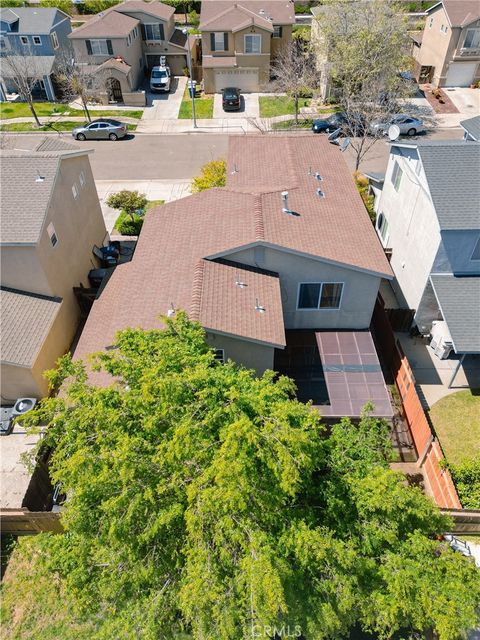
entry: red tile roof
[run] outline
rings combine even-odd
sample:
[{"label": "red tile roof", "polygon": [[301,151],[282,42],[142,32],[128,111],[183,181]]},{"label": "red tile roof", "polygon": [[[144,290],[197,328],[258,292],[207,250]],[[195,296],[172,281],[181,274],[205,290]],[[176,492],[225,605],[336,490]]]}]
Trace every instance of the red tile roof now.
[{"label": "red tile roof", "polygon": [[[159,315],[166,315],[170,308],[183,309],[212,330],[270,344],[284,344],[282,310],[277,277],[257,271],[242,271],[241,276],[249,285],[243,290],[233,285],[241,268],[215,264],[208,260],[226,256],[236,248],[257,243],[273,245],[320,259],[390,277],[391,271],[349,171],[338,148],[329,144],[323,136],[282,136],[229,137],[227,188],[212,189],[150,210],[147,215],[132,262],[117,267],[101,295],[95,302],[74,355],[81,357],[112,344],[117,331],[130,326],[148,329],[162,326]],[[281,193],[289,190],[289,207],[300,215],[294,216],[282,212]],[[267,313],[259,315],[254,303],[257,298]],[[321,186],[326,198],[320,198],[315,191]],[[320,182],[313,175],[318,170],[324,179]]]}]

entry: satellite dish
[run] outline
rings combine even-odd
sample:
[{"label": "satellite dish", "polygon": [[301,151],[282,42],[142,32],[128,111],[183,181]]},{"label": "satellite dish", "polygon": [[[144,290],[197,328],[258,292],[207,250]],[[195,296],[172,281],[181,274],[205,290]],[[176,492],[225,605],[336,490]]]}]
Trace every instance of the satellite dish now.
[{"label": "satellite dish", "polygon": [[388,132],[388,136],[390,140],[391,141],[395,141],[400,135],[400,129],[398,125],[394,124],[389,127]]},{"label": "satellite dish", "polygon": [[340,147],[340,151],[343,152],[347,149],[351,142],[351,141],[350,137],[347,137],[342,143]]}]

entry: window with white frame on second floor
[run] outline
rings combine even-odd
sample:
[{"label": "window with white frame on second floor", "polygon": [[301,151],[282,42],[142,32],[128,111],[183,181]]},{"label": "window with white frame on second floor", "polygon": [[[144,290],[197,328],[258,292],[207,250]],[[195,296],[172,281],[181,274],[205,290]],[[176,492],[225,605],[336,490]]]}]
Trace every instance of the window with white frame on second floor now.
[{"label": "window with white frame on second floor", "polygon": [[86,45],[88,55],[113,55],[113,49],[111,40],[101,39],[96,40],[86,40]]},{"label": "window with white frame on second floor", "polygon": [[55,31],[50,34],[52,45],[54,49],[58,49],[59,48],[59,44],[57,35]]},{"label": "window with white frame on second floor", "polygon": [[0,50],[5,51],[8,47],[7,39],[3,36],[0,36]]},{"label": "window with white frame on second floor", "polygon": [[463,48],[470,49],[476,49],[480,48],[480,29],[467,29],[465,39],[463,44]]},{"label": "window with white frame on second floor", "polygon": [[40,36],[32,36],[33,42],[34,45],[39,46],[42,44],[42,41]]},{"label": "window with white frame on second floor", "polygon": [[244,37],[244,53],[249,54],[261,54],[261,34],[246,34]]},{"label": "window with white frame on second floor", "polygon": [[217,52],[222,52],[228,50],[228,35],[223,32],[215,32],[211,34],[211,50]]},{"label": "window with white frame on second floor", "polygon": [[389,223],[388,225],[388,221],[382,212],[380,212],[377,219],[377,229],[379,234],[381,238],[384,242],[387,240],[388,229]]},{"label": "window with white frame on second floor", "polygon": [[448,26],[443,24],[442,24],[440,28],[440,31],[445,34],[448,32]]},{"label": "window with white frame on second floor", "polygon": [[143,25],[145,37],[144,39],[148,41],[162,41],[165,39],[164,34],[164,29],[163,24],[159,23],[152,23]]},{"label": "window with white frame on second floor", "polygon": [[429,24],[429,28],[432,28],[434,19],[433,17],[430,17]]},{"label": "window with white frame on second floor", "polygon": [[315,283],[300,283],[298,294],[297,309],[302,310],[335,309],[339,309],[343,290],[343,283],[333,282],[319,282]]},{"label": "window with white frame on second floor", "polygon": [[79,191],[76,183],[73,183],[72,188],[72,194],[75,200],[76,199],[77,199],[79,195]]},{"label": "window with white frame on second floor", "polygon": [[29,40],[28,36],[20,36],[20,40],[22,45],[27,45],[29,44]]},{"label": "window with white frame on second floor", "polygon": [[272,37],[275,38],[282,38],[282,26],[278,26],[278,25],[273,27],[273,32]]},{"label": "window with white frame on second floor", "polygon": [[47,233],[49,237],[52,247],[55,247],[58,242],[58,237],[57,237],[53,223],[50,223],[47,228]]},{"label": "window with white frame on second floor", "polygon": [[81,188],[82,187],[84,187],[86,183],[86,179],[84,171],[81,171],[79,175],[79,180]]},{"label": "window with white frame on second floor", "polygon": [[392,172],[391,181],[395,189],[398,193],[400,185],[403,172],[399,165],[397,161],[395,161],[394,167]]}]

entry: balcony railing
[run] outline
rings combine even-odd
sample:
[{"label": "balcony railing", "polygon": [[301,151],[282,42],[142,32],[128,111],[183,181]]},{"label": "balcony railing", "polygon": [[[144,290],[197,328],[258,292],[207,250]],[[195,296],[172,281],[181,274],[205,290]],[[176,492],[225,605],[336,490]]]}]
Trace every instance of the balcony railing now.
[{"label": "balcony railing", "polygon": [[462,48],[458,48],[455,52],[455,57],[466,58],[480,57],[480,47],[460,47]]}]

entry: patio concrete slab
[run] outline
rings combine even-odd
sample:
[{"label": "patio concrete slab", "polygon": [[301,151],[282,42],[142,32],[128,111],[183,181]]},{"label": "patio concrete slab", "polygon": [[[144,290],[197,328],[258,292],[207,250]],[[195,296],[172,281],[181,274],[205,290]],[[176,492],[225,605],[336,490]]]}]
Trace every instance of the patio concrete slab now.
[{"label": "patio concrete slab", "polygon": [[171,89],[169,93],[153,93],[149,91],[147,94],[147,105],[143,112],[142,123],[145,119],[147,121],[163,119],[176,119],[178,116],[187,81],[187,77],[173,77],[171,81]]},{"label": "patio concrete slab", "polygon": [[230,119],[249,118],[258,118],[260,114],[259,111],[259,93],[246,93],[242,95],[241,110],[234,112],[224,112],[222,105],[222,93],[214,93],[214,101],[213,118],[217,118],[222,119],[226,118]]},{"label": "patio concrete slab", "polygon": [[439,400],[444,397],[462,389],[475,388],[480,388],[480,355],[467,355],[455,378],[453,386],[449,390],[448,385],[460,358],[456,353],[444,360],[440,360],[424,340],[420,337],[411,338],[407,333],[395,333],[410,364],[425,408],[429,408]]},{"label": "patio concrete slab", "polygon": [[167,202],[182,198],[190,194],[191,180],[156,180],[134,181],[113,181],[96,181],[96,185],[100,203],[106,227],[109,234],[112,233],[119,211],[108,207],[105,201],[111,193],[115,193],[124,189],[134,191],[138,191],[145,194],[148,200],[163,200]]}]

